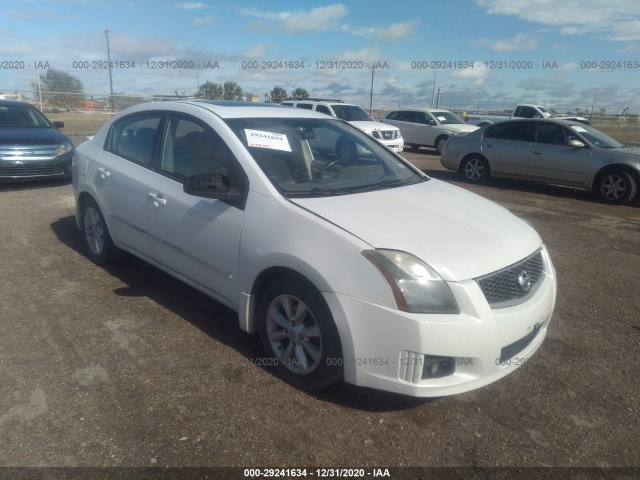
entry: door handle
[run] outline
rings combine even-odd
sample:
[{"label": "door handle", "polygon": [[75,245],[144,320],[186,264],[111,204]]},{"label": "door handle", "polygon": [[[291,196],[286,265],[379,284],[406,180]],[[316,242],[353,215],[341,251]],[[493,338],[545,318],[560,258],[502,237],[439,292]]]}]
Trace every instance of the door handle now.
[{"label": "door handle", "polygon": [[162,206],[166,205],[167,201],[163,198],[161,194],[149,193],[148,194],[148,195],[152,200],[156,206]]},{"label": "door handle", "polygon": [[541,155],[541,152],[535,152],[534,150],[533,154],[536,155]]},{"label": "door handle", "polygon": [[106,178],[110,176],[110,172],[106,169],[102,167],[98,167],[97,169],[100,174],[103,177],[101,178]]},{"label": "door handle", "polygon": [[492,144],[486,144],[486,147],[491,148],[492,148]]}]

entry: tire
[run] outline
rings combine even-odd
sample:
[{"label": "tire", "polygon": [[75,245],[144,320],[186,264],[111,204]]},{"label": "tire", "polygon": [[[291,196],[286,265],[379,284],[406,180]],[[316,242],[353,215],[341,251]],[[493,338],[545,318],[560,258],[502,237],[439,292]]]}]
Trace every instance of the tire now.
[{"label": "tire", "polygon": [[89,198],[82,202],[81,211],[81,226],[83,243],[88,257],[96,264],[103,265],[119,260],[123,256],[123,252],[114,245],[110,235],[105,221],[102,212],[93,198]]},{"label": "tire", "polygon": [[338,332],[329,309],[321,295],[315,288],[297,279],[285,278],[274,281],[261,295],[258,308],[259,331],[262,344],[269,361],[268,365],[274,365],[279,376],[292,385],[305,390],[317,390],[335,382],[343,376],[342,351]]},{"label": "tire", "polygon": [[600,175],[596,188],[598,194],[603,201],[610,204],[618,204],[627,203],[635,198],[637,191],[637,185],[635,179],[628,173],[621,170],[610,170]]},{"label": "tire", "polygon": [[438,154],[441,155],[445,148],[448,140],[450,138],[447,136],[438,136],[436,140],[434,146]]},{"label": "tire", "polygon": [[465,159],[461,165],[460,172],[467,181],[474,183],[481,183],[487,180],[490,174],[490,168],[488,162],[482,157],[474,155]]}]

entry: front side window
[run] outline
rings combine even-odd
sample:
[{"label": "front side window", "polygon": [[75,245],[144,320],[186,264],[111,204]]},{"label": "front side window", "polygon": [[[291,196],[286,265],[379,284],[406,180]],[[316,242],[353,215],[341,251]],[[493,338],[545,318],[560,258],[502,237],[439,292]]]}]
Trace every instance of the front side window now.
[{"label": "front side window", "polygon": [[330,110],[327,106],[323,105],[317,105],[316,107],[316,111],[322,113],[332,116],[332,114]]},{"label": "front side window", "polygon": [[182,179],[196,175],[212,173],[221,173],[228,177],[234,160],[232,153],[222,139],[212,129],[193,119],[180,116],[172,115],[169,119],[163,141],[162,155],[159,167],[161,171]]},{"label": "front side window", "polygon": [[334,119],[247,118],[226,120],[228,124],[265,174],[282,194],[289,197],[304,196],[329,196],[355,193],[418,183],[428,179],[384,146],[354,127]]},{"label": "front side window", "polygon": [[114,124],[111,129],[106,150],[144,166],[150,165],[153,159],[154,146],[156,134],[160,124],[161,118],[161,113],[148,113],[144,114],[132,115],[122,119]]},{"label": "front side window", "polygon": [[554,123],[538,122],[536,130],[536,141],[540,143],[558,145],[567,145],[568,140],[565,135],[565,131],[563,127]]}]

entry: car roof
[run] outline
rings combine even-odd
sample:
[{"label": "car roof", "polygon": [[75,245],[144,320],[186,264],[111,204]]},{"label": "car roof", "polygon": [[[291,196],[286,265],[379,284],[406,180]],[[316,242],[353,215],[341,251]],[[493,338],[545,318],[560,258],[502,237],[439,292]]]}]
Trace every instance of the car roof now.
[{"label": "car roof", "polygon": [[328,100],[324,101],[316,100],[299,99],[297,100],[286,100],[283,102],[294,104],[304,103],[309,104],[320,104],[336,106],[354,106],[359,107],[358,105],[346,103],[336,100]]},{"label": "car roof", "polygon": [[507,119],[503,121],[495,122],[486,126],[487,127],[500,124],[532,121],[537,122],[554,123],[567,126],[585,126],[585,124],[571,119],[565,119],[561,117],[555,117],[553,118],[519,118]]},{"label": "car roof", "polygon": [[22,101],[16,100],[12,100],[0,99],[0,106],[14,106],[28,108],[33,106],[31,104]]},{"label": "car roof", "polygon": [[412,111],[433,112],[439,112],[443,111],[448,112],[449,110],[442,108],[432,108],[422,107],[410,108],[406,107],[408,108],[399,108],[390,110],[389,113],[399,111]]},{"label": "car roof", "polygon": [[257,103],[242,101],[220,100],[177,100],[165,102],[153,102],[145,103],[130,107],[120,112],[120,116],[138,112],[158,110],[165,110],[176,111],[186,113],[193,112],[193,108],[200,108],[209,111],[218,116],[224,119],[239,118],[253,118],[257,117],[266,118],[280,117],[285,118],[308,118],[331,119],[327,115],[309,110],[293,108],[276,104]]}]

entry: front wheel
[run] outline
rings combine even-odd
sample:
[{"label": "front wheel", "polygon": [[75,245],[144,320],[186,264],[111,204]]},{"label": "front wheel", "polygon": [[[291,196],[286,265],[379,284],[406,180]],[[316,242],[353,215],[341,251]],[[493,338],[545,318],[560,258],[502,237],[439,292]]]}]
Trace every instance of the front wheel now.
[{"label": "front wheel", "polygon": [[448,137],[446,136],[441,136],[436,139],[435,146],[436,150],[439,155],[441,155],[445,148],[448,141]]},{"label": "front wheel", "polygon": [[612,170],[601,175],[597,185],[597,190],[602,200],[611,204],[618,204],[630,202],[635,197],[637,190],[636,182],[632,176],[626,172],[618,170]]},{"label": "front wheel", "polygon": [[289,383],[299,388],[313,390],[322,388],[338,380],[342,375],[342,351],[338,332],[329,309],[320,293],[305,282],[284,278],[276,281],[269,286],[261,296],[258,309],[259,329],[263,348],[280,376]]},{"label": "front wheel", "polygon": [[90,198],[83,201],[81,208],[81,226],[83,242],[88,256],[92,261],[98,264],[103,265],[118,259],[122,256],[122,251],[115,246],[112,240],[103,216],[101,211],[94,199]]},{"label": "front wheel", "polygon": [[487,162],[484,158],[477,156],[472,156],[465,160],[462,165],[461,172],[466,180],[475,183],[480,183],[486,180],[489,175],[489,166]]}]

